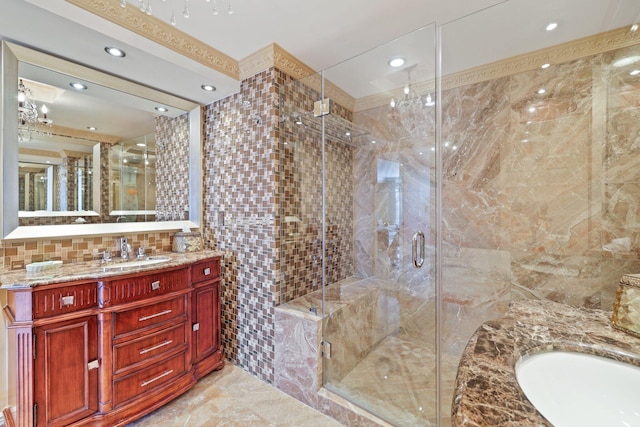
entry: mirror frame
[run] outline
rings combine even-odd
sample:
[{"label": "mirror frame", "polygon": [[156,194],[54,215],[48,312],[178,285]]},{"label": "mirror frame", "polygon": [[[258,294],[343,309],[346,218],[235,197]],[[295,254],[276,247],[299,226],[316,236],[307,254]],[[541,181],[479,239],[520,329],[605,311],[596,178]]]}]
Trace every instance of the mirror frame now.
[{"label": "mirror frame", "polygon": [[[154,232],[200,228],[201,218],[202,185],[201,181],[202,129],[203,107],[198,104],[109,74],[13,43],[1,41],[0,46],[0,127],[0,174],[2,181],[0,188],[0,198],[2,205],[0,212],[0,241],[77,237],[116,234],[120,235],[145,232]],[[152,100],[165,105],[189,112],[189,220],[175,221],[54,225],[18,226],[18,161],[17,96],[11,96],[17,93],[18,81],[18,62],[24,62],[79,78],[89,82]]]}]

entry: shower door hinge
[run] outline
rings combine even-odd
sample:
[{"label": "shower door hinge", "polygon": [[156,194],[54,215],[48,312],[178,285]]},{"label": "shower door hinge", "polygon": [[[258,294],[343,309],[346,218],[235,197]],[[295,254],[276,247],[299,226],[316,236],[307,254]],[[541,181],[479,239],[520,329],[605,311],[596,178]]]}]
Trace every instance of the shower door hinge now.
[{"label": "shower door hinge", "polygon": [[321,343],[322,355],[324,358],[331,359],[332,355],[331,350],[331,343],[327,341],[322,341]]},{"label": "shower door hinge", "polygon": [[319,117],[330,114],[331,112],[331,99],[329,98],[325,98],[325,99],[317,101],[314,104],[314,117]]}]

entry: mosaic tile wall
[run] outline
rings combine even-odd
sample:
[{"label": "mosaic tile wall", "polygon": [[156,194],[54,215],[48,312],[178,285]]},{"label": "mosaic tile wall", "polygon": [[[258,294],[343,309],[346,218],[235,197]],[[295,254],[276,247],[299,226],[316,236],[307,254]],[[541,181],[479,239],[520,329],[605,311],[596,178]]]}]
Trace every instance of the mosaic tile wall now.
[{"label": "mosaic tile wall", "polygon": [[[57,239],[19,242],[11,242],[3,241],[0,245],[0,272],[17,269],[23,269],[26,264],[51,260],[61,260],[66,263],[89,261],[100,258],[98,253],[106,249],[114,251],[119,250],[116,237],[108,236],[67,239]],[[125,235],[134,248],[142,246],[152,253],[159,252],[170,252],[172,248],[172,233],[164,232],[160,233],[144,233]]]},{"label": "mosaic tile wall", "polygon": [[[287,302],[320,288],[322,282],[322,144],[319,119],[312,117],[313,105],[320,97],[319,93],[301,81],[289,81],[279,89],[281,110],[279,126],[281,155],[280,171],[281,206],[283,219],[281,249],[283,278],[278,304]],[[353,193],[352,176],[353,148],[348,140],[333,127],[325,126],[327,139],[325,158],[327,183],[325,196],[327,205],[326,214],[327,228],[326,247],[327,283],[333,283],[353,274]],[[351,112],[334,103],[331,116],[326,117],[327,121],[337,122],[343,119],[350,120]]]},{"label": "mosaic tile wall", "polygon": [[[281,105],[280,90],[293,80],[279,69],[272,68],[242,82],[240,93],[208,106],[206,112],[204,177],[205,199],[205,221],[203,233],[207,246],[225,251],[224,282],[222,286],[223,340],[226,356],[244,369],[269,383],[273,382],[274,338],[274,308],[284,294],[291,298],[320,284],[321,222],[321,148],[316,131],[286,129],[281,125],[287,112]],[[350,185],[351,165],[351,149],[345,145],[330,142],[327,156],[330,174],[337,190],[328,197],[328,221],[331,225],[327,248],[333,259],[327,273],[336,280],[352,273],[352,190]],[[318,96],[307,88],[294,96],[297,107],[309,112]],[[338,106],[336,110],[346,116],[346,111]],[[282,132],[289,132],[286,138],[280,138]]]},{"label": "mosaic tile wall", "polygon": [[174,118],[163,116],[156,116],[156,221],[184,220],[188,219],[189,202],[188,198],[189,192],[189,122],[188,113]]},{"label": "mosaic tile wall", "polygon": [[75,187],[73,180],[69,177],[73,172],[70,168],[71,164],[69,156],[62,159],[61,164],[56,168],[57,178],[55,185],[55,199],[54,203],[57,208],[62,211],[75,210],[72,206],[69,205],[68,194],[67,188],[71,185]]},{"label": "mosaic tile wall", "polygon": [[274,309],[277,292],[278,262],[278,219],[277,172],[278,160],[276,127],[277,119],[277,86],[282,78],[277,70],[269,69],[243,81],[240,93],[209,105],[206,110],[204,182],[205,193],[204,236],[206,246],[224,251],[224,281],[222,285],[222,337],[226,356],[247,371],[269,383],[273,382],[274,336]]}]

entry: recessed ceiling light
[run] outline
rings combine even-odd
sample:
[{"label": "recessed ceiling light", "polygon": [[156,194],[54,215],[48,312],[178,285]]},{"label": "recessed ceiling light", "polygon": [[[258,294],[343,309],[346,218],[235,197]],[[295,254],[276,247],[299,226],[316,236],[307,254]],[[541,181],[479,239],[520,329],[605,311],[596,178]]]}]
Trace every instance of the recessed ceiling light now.
[{"label": "recessed ceiling light", "polygon": [[159,112],[168,112],[168,109],[165,107],[155,107],[155,110]]},{"label": "recessed ceiling light", "polygon": [[211,92],[216,91],[216,87],[212,85],[208,84],[204,84],[200,86],[203,90]]},{"label": "recessed ceiling light", "polygon": [[541,66],[542,69],[546,69],[550,67],[550,64],[548,63],[546,63]]},{"label": "recessed ceiling light", "polygon": [[637,69],[632,71],[631,70],[630,75],[635,76],[640,74],[640,69]]},{"label": "recessed ceiling light", "polygon": [[126,52],[116,47],[114,47],[108,46],[104,48],[105,52],[115,57],[124,57],[126,56]]},{"label": "recessed ceiling light", "polygon": [[558,26],[558,24],[554,22],[550,23],[546,26],[546,31],[551,31],[555,30]]},{"label": "recessed ceiling light", "polygon": [[87,129],[91,131],[96,131],[97,129],[96,127],[92,126],[87,126]]},{"label": "recessed ceiling light", "polygon": [[406,61],[404,58],[400,57],[395,57],[397,58],[392,58],[388,63],[389,66],[396,68],[400,67],[404,65]]},{"label": "recessed ceiling light", "polygon": [[619,59],[611,64],[615,67],[621,67],[632,64],[636,62],[640,61],[640,56],[635,55],[637,56],[630,56]]},{"label": "recessed ceiling light", "polygon": [[82,83],[78,82],[70,82],[69,85],[73,88],[77,90],[86,90],[87,88],[87,86]]}]

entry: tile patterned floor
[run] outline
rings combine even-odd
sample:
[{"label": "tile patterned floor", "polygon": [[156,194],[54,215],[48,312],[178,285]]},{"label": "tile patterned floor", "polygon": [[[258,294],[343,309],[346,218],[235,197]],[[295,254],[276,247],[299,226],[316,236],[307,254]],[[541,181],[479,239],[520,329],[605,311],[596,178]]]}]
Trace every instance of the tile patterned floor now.
[{"label": "tile patterned floor", "polygon": [[128,425],[127,427],[176,427],[180,426],[197,427],[265,427],[269,426],[336,427],[342,425],[334,420],[316,411],[273,387],[256,378],[228,362],[221,371],[215,372],[200,380],[193,389],[162,408]]},{"label": "tile patterned floor", "polygon": [[[435,400],[436,380],[434,351],[428,346],[419,344],[420,340],[410,337],[389,335],[347,375],[339,383],[328,385],[329,389],[399,427],[431,427],[436,425]],[[454,379],[458,358],[446,357],[442,360],[443,377],[442,396],[446,399],[453,393],[453,383],[447,379]],[[450,426],[450,418],[445,405],[441,423],[442,427]]]}]

